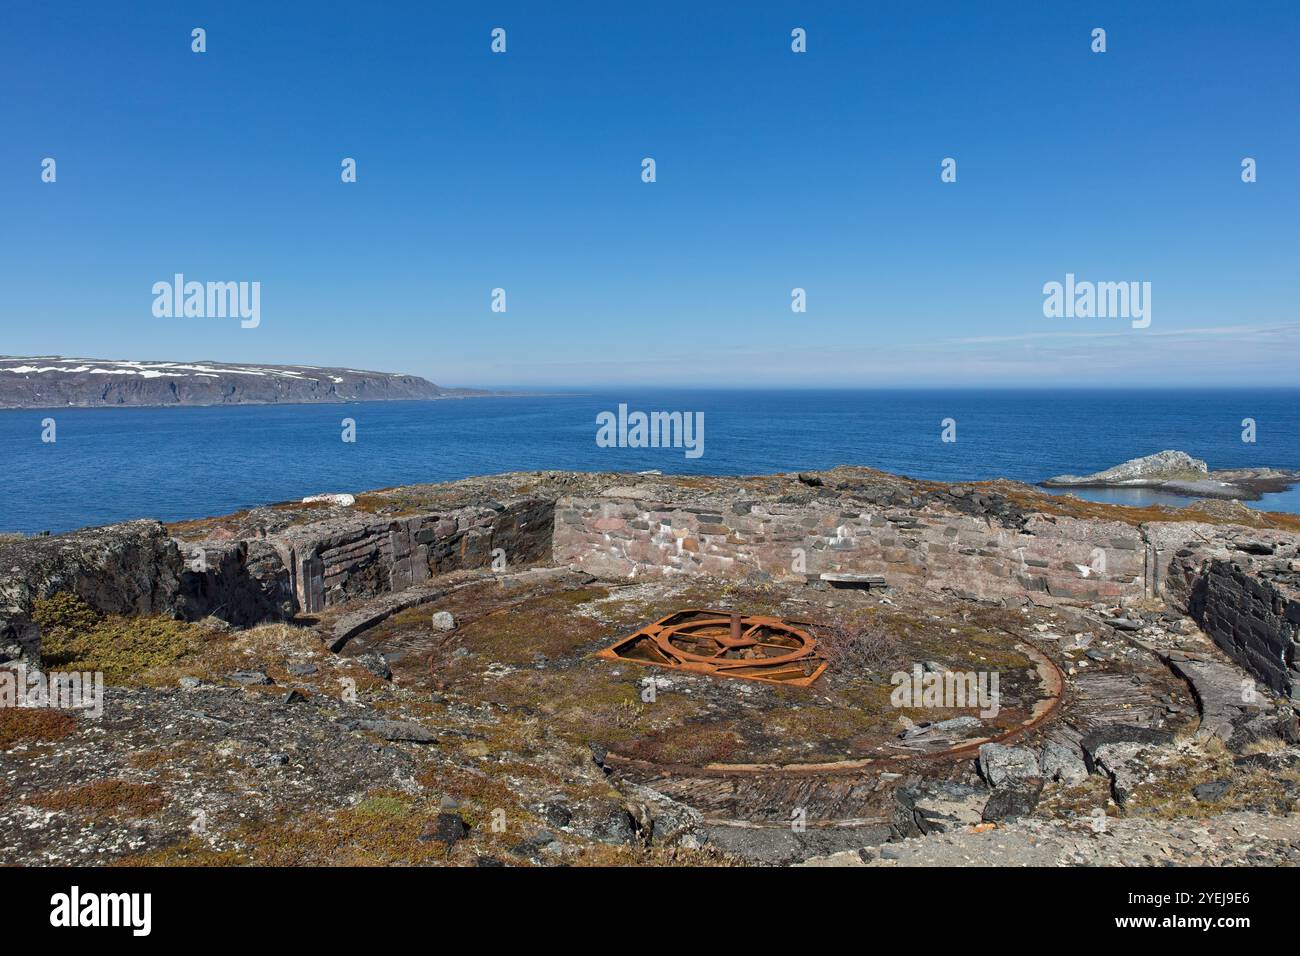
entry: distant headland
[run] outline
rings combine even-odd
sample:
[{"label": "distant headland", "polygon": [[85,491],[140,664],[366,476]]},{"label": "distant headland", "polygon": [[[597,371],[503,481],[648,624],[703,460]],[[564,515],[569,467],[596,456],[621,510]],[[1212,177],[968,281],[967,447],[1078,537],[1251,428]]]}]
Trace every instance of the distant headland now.
[{"label": "distant headland", "polygon": [[242,364],[207,361],[173,362],[82,359],[57,356],[22,357],[0,356],[0,408],[40,408],[71,407],[331,403],[366,401],[424,400],[490,395],[489,391],[439,386],[417,375],[301,365]]}]

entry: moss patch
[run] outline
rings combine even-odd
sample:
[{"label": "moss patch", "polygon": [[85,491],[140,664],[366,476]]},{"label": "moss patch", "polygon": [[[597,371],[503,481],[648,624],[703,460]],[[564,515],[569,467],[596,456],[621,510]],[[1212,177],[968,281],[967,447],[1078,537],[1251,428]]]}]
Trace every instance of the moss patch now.
[{"label": "moss patch", "polygon": [[357,815],[393,819],[399,819],[409,815],[412,806],[407,801],[391,796],[373,796],[364,800],[353,810]]},{"label": "moss patch", "polygon": [[42,663],[48,669],[102,672],[107,683],[124,683],[134,681],[149,668],[172,663],[198,648],[207,632],[195,625],[160,617],[127,617],[99,614],[73,594],[63,592],[35,602],[32,617],[42,631]]},{"label": "moss patch", "polygon": [[249,860],[245,854],[237,850],[221,850],[212,848],[197,837],[193,836],[173,845],[144,853],[131,855],[115,861],[110,865],[123,867],[224,866],[248,865]]},{"label": "moss patch", "polygon": [[743,744],[742,739],[731,729],[705,725],[696,725],[668,731],[656,731],[643,737],[627,749],[628,756],[657,763],[673,764],[702,765],[717,762],[735,762]]},{"label": "moss patch", "polygon": [[574,613],[576,607],[606,593],[603,589],[581,589],[553,594],[541,599],[495,611],[460,628],[457,639],[461,644],[495,661],[508,664],[531,663],[537,653],[552,657],[563,655],[602,637],[605,632],[599,623]]}]

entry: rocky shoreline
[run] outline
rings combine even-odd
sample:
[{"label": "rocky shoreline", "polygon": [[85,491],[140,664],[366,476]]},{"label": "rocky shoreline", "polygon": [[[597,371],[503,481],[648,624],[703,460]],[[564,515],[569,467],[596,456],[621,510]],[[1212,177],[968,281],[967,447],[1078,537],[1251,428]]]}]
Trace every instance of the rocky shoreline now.
[{"label": "rocky shoreline", "polygon": [[1041,487],[1059,489],[1149,489],[1192,498],[1253,501],[1261,499],[1264,494],[1285,491],[1300,482],[1300,471],[1262,467],[1211,471],[1205,462],[1180,451],[1168,450],[1131,460],[1112,468],[1085,476],[1062,475],[1039,482]]}]

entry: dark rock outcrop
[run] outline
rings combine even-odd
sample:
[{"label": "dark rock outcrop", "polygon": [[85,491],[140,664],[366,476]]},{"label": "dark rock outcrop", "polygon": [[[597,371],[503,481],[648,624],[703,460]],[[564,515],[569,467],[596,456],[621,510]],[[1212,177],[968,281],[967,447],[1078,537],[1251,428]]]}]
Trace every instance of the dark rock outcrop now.
[{"label": "dark rock outcrop", "polygon": [[1100,752],[1104,747],[1122,744],[1157,747],[1173,743],[1174,736],[1172,732],[1162,729],[1130,725],[1110,724],[1094,730],[1084,736],[1080,742],[1090,773],[1098,770],[1102,757]]},{"label": "dark rock outcrop", "polygon": [[1300,684],[1297,680],[1296,642],[1300,635],[1300,589],[1290,577],[1274,576],[1270,579],[1230,560],[1210,560],[1193,586],[1188,609],[1192,616],[1224,651],[1272,689],[1282,694],[1292,694]]},{"label": "dark rock outcrop", "polygon": [[103,613],[130,615],[175,613],[182,564],[180,553],[160,522],[149,520],[139,520],[104,527],[84,529],[60,536],[5,539],[0,545],[0,607],[29,614],[34,601],[61,592],[72,592],[91,607]]},{"label": "dark rock outcrop", "polygon": [[21,660],[34,662],[39,660],[40,652],[40,628],[24,614],[14,612],[0,614],[0,664]]},{"label": "dark rock outcrop", "polygon": [[275,546],[262,540],[228,542],[204,542],[183,545],[184,569],[180,576],[180,586],[176,604],[178,615],[187,620],[197,620],[212,615],[238,627],[286,619],[293,615],[295,608],[288,570]]},{"label": "dark rock outcrop", "polygon": [[40,657],[39,628],[30,620],[34,602],[60,592],[71,592],[99,612],[130,615],[175,613],[181,562],[179,552],[159,522],[144,520],[98,528],[85,529],[57,537],[7,538],[0,542],[0,662],[21,659],[38,665]]}]

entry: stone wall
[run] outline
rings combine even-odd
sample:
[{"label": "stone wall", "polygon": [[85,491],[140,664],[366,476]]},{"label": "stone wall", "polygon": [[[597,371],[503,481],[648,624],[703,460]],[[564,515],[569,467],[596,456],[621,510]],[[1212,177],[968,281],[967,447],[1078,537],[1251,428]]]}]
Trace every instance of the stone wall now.
[{"label": "stone wall", "polygon": [[1147,544],[1140,529],[1122,523],[1033,515],[1018,526],[1004,526],[980,517],[950,513],[845,510],[817,502],[806,504],[725,502],[685,505],[628,498],[566,498],[557,502],[553,560],[605,578],[668,577],[679,574],[754,581],[805,582],[829,571],[883,576],[891,586],[920,582],[985,599],[1029,594],[1040,600],[1115,601],[1144,596],[1151,585]]},{"label": "stone wall", "polygon": [[39,630],[30,617],[34,602],[60,592],[71,592],[100,612],[122,614],[174,614],[181,567],[180,555],[159,522],[142,520],[99,528],[86,529],[55,537],[6,539],[0,547],[0,662],[18,659],[39,659]]},{"label": "stone wall", "polygon": [[606,579],[666,578],[678,575],[761,582],[806,583],[829,571],[883,577],[890,586],[917,584],[982,599],[1025,598],[1038,602],[1122,603],[1146,597],[1161,597],[1190,614],[1226,653],[1274,690],[1300,699],[1300,550],[1294,533],[1191,522],[1152,522],[1141,526],[1034,514],[1013,525],[943,511],[857,511],[813,503],[694,502],[689,506],[635,497],[562,497],[555,514],[554,561]]},{"label": "stone wall", "polygon": [[1222,648],[1256,677],[1277,692],[1299,697],[1296,648],[1297,632],[1300,627],[1300,599],[1293,590],[1282,588],[1252,573],[1245,562],[1215,560],[1210,562],[1193,593],[1190,611],[1202,628]]},{"label": "stone wall", "polygon": [[1229,533],[1203,537],[1196,545],[1178,550],[1170,564],[1168,595],[1172,602],[1189,613],[1217,645],[1271,689],[1300,700],[1300,654],[1296,643],[1300,636],[1300,550],[1293,535],[1259,530],[1244,538],[1239,532],[1246,529],[1230,529]]},{"label": "stone wall", "polygon": [[287,570],[289,588],[298,611],[311,614],[352,599],[401,590],[428,580],[432,575],[490,565],[495,549],[502,549],[508,565],[526,564],[550,557],[553,502],[530,498],[491,506],[461,508],[444,513],[389,519],[360,515],[297,526],[269,539]]},{"label": "stone wall", "polygon": [[295,611],[296,605],[286,568],[278,550],[266,540],[254,539],[249,541],[178,543],[184,563],[176,604],[177,617],[193,621],[212,615],[239,627],[291,618]]},{"label": "stone wall", "polygon": [[266,537],[243,540],[177,541],[157,521],[137,521],[58,536],[8,539],[0,549],[0,662],[17,659],[39,661],[39,633],[30,616],[34,600],[60,592],[73,592],[100,612],[127,615],[161,614],[193,621],[212,615],[240,627],[319,611],[349,600],[402,590],[438,574],[489,565],[497,548],[511,567],[550,559],[554,502],[536,497],[523,499],[402,518],[382,518],[362,512],[289,528]]},{"label": "stone wall", "polygon": [[7,539],[0,549],[0,608],[24,612],[30,611],[34,600],[60,592],[73,592],[92,607],[106,613],[128,614],[173,613],[181,566],[180,555],[159,521],[140,520],[98,528],[85,529],[58,536]]}]

